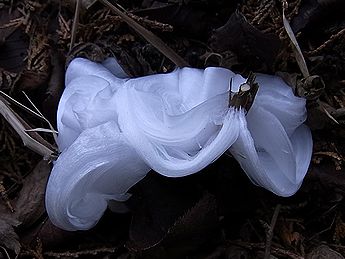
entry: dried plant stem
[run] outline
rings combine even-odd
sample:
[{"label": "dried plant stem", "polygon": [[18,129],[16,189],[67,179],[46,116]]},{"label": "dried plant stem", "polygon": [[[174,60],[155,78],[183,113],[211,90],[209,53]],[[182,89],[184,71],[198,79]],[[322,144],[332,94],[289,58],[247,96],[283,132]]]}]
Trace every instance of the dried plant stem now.
[{"label": "dried plant stem", "polygon": [[[20,119],[18,115],[9,107],[5,99],[1,96],[0,97],[0,112],[6,120],[13,128],[15,130],[22,140],[25,146],[26,146],[35,152],[41,155],[46,159],[54,160],[56,158],[55,153],[52,149],[48,148],[46,145],[42,144],[42,140],[45,142],[41,137],[40,141],[39,141],[30,136],[26,131],[28,129],[24,126],[23,122],[25,123],[24,121]],[[39,136],[37,133],[36,134]]]},{"label": "dried plant stem", "polygon": [[324,49],[332,44],[335,40],[340,38],[341,37],[345,34],[345,28],[344,28],[337,33],[333,35],[326,41],[321,45],[315,49],[311,51],[306,52],[309,56],[313,55],[317,55],[318,54]]},{"label": "dried plant stem", "polygon": [[[306,257],[300,256],[300,255],[288,250],[282,249],[283,248],[271,247],[272,255],[279,256],[284,258],[299,259],[303,259]],[[257,249],[261,250],[265,249],[265,244],[261,243],[253,243],[238,241],[228,241],[228,244],[231,245],[236,245],[250,250]]]},{"label": "dried plant stem", "polygon": [[275,209],[274,212],[273,217],[272,215],[271,223],[267,232],[266,237],[265,254],[264,258],[267,259],[269,259],[271,256],[271,249],[273,234],[274,230],[277,220],[280,210],[281,206],[282,205],[278,204]]},{"label": "dried plant stem", "polygon": [[107,0],[98,0],[102,3],[109,8],[116,14],[122,18],[128,25],[155,47],[164,55],[177,65],[179,67],[188,67],[189,65],[186,61],[173,50],[168,46],[159,38],[151,32],[139,24]]},{"label": "dried plant stem", "polygon": [[172,32],[174,28],[173,27],[172,25],[159,22],[155,20],[150,20],[144,17],[138,16],[132,13],[128,13],[127,15],[131,18],[137,22],[145,25],[155,29],[160,29],[161,31]]},{"label": "dried plant stem", "polygon": [[97,255],[101,253],[110,253],[112,254],[116,252],[117,250],[117,248],[113,248],[101,247],[103,248],[98,248],[90,250],[73,251],[61,252],[53,252],[53,251],[43,253],[47,256],[57,258],[65,257],[70,258],[77,258],[81,256],[90,255]]},{"label": "dried plant stem", "polygon": [[299,67],[305,79],[306,78],[310,76],[310,74],[303,55],[296,38],[290,25],[285,15],[285,9],[286,11],[288,5],[286,0],[283,0],[283,21],[284,27],[287,33],[289,38],[292,43],[294,55],[298,64]]},{"label": "dried plant stem", "polygon": [[5,247],[1,246],[0,247],[4,252],[6,256],[6,258],[11,259],[10,255],[9,254]]},{"label": "dried plant stem", "polygon": [[71,36],[70,49],[69,48],[70,52],[75,43],[76,39],[77,30],[79,22],[79,17],[81,4],[81,0],[77,0],[76,2],[75,13],[72,26]]}]

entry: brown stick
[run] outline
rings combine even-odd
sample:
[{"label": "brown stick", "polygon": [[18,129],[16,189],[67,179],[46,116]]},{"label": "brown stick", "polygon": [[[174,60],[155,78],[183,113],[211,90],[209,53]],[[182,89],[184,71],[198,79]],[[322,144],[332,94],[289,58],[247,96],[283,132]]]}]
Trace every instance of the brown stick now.
[{"label": "brown stick", "polygon": [[272,217],[270,226],[267,234],[266,235],[265,255],[264,257],[265,259],[269,259],[271,254],[271,247],[273,235],[274,230],[277,220],[280,210],[281,206],[282,205],[278,204],[275,209]]},{"label": "brown stick", "polygon": [[[294,253],[294,252],[287,250],[281,249],[283,248],[272,247],[272,254],[276,256],[281,256],[285,258],[298,259],[303,259],[306,258],[302,256]],[[261,250],[265,249],[265,244],[261,243],[253,243],[238,241],[228,241],[228,244],[231,245],[236,245],[250,250],[257,249]]]},{"label": "brown stick", "polygon": [[101,3],[110,8],[113,12],[119,16],[133,29],[150,43],[159,50],[162,54],[168,58],[179,67],[189,67],[189,64],[180,56],[173,50],[162,41],[162,40],[142,26],[135,21],[126,14],[112,4],[107,0],[99,0]]}]

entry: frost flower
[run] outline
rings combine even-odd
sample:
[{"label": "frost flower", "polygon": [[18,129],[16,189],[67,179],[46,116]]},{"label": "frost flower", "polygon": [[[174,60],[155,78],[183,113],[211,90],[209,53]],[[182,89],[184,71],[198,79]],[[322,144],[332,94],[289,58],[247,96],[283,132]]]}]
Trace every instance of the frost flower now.
[{"label": "frost flower", "polygon": [[58,110],[58,143],[61,154],[54,165],[48,184],[46,194],[46,208],[51,221],[59,227],[68,230],[81,230],[93,227],[105,211],[109,200],[125,201],[129,196],[126,191],[145,176],[150,169],[169,177],[180,177],[198,172],[216,159],[229,149],[253,182],[281,196],[290,196],[298,190],[307,171],[311,156],[312,146],[311,134],[308,128],[302,124],[306,117],[305,100],[294,96],[290,89],[280,78],[266,75],[257,75],[257,81],[260,86],[257,96],[252,107],[246,116],[243,109],[229,107],[229,81],[233,82],[232,91],[237,91],[245,79],[224,68],[208,68],[204,70],[189,68],[178,69],[170,73],[129,79],[114,59],[108,59],[101,64],[78,58],[72,61],[67,70],[66,77],[66,88],[61,98]]}]

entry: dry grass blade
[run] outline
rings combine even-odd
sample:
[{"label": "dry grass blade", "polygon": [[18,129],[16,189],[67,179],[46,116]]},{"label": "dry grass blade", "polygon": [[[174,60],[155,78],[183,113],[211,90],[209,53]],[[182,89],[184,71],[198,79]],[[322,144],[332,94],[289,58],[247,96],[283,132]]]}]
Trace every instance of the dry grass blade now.
[{"label": "dry grass blade", "polygon": [[27,130],[23,124],[19,117],[8,105],[5,99],[1,96],[0,97],[0,112],[7,121],[13,128],[18,134],[21,138],[25,146],[26,146],[35,152],[43,156],[45,158],[43,159],[55,160],[56,158],[55,152],[51,149],[37,140],[31,137],[26,131]]},{"label": "dry grass blade", "polygon": [[31,100],[26,94],[27,93],[23,92],[24,95],[36,111],[34,111],[31,109],[22,104],[13,98],[2,91],[0,91],[0,94],[7,98],[8,100],[9,101],[14,104],[33,115],[42,120],[46,122],[49,126],[50,130],[46,131],[52,133],[55,142],[57,145],[57,132],[53,127],[47,118],[44,117],[44,116],[34,104]]},{"label": "dry grass blade", "polygon": [[52,133],[55,143],[57,144],[57,132],[47,118],[44,117],[44,116],[35,105],[23,90],[23,93],[27,99],[36,111],[40,116],[40,118],[42,118],[49,126],[50,130],[45,131],[48,132]]},{"label": "dry grass blade", "polygon": [[9,254],[6,249],[7,248],[5,248],[2,246],[0,246],[0,247],[4,252],[6,256],[6,258],[11,259],[10,255]]},{"label": "dry grass blade", "polygon": [[8,101],[16,105],[24,110],[40,119],[44,120],[41,115],[32,110],[19,102],[13,98],[2,91],[0,91],[0,94],[7,98]]},{"label": "dry grass blade", "polygon": [[68,49],[71,51],[75,43],[77,31],[78,26],[79,22],[79,17],[81,5],[81,0],[77,0],[76,2],[75,13],[73,21],[72,29],[71,34],[70,48]]},{"label": "dry grass blade", "polygon": [[106,0],[98,0],[102,3],[108,7],[116,14],[122,18],[128,25],[143,37],[150,43],[155,47],[164,55],[177,65],[179,67],[188,67],[189,65],[186,61],[173,50],[168,46],[159,38],[151,32],[136,22],[126,14],[119,9],[108,1]]},{"label": "dry grass blade", "polygon": [[54,130],[42,128],[36,128],[32,129],[29,129],[25,131],[28,132],[39,132],[52,133],[57,134],[58,132]]},{"label": "dry grass blade", "polygon": [[299,67],[304,77],[306,78],[310,75],[303,55],[296,38],[288,21],[285,15],[285,11],[288,5],[286,1],[284,0],[283,3],[283,21],[284,27],[292,43],[294,55],[298,64]]},{"label": "dry grass blade", "polygon": [[322,104],[320,104],[322,108],[322,109],[329,118],[334,122],[339,125],[340,124],[327,110]]}]

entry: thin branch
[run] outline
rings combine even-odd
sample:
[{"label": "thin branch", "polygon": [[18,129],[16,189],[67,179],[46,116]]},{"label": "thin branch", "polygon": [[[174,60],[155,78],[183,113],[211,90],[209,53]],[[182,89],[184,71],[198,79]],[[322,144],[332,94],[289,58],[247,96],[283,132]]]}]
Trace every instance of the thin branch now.
[{"label": "thin branch", "polygon": [[280,210],[281,206],[282,205],[278,204],[275,209],[272,217],[270,226],[268,232],[267,230],[265,249],[265,254],[264,258],[267,259],[269,259],[271,255],[271,247],[274,230],[277,220]]},{"label": "thin branch", "polygon": [[[285,258],[298,259],[303,259],[306,258],[302,256],[295,253],[291,251],[280,248],[274,247],[272,247],[272,254],[276,256],[280,256]],[[228,241],[228,244],[231,245],[236,245],[250,250],[257,249],[261,250],[265,249],[265,244],[259,243],[253,243],[238,241]]]},{"label": "thin branch", "polygon": [[64,257],[71,258],[76,258],[87,255],[97,255],[101,253],[109,253],[113,254],[114,253],[119,249],[115,248],[101,247],[103,248],[99,248],[88,250],[73,251],[61,252],[52,252],[54,251],[49,252],[45,252],[44,255],[51,257],[58,258]]},{"label": "thin branch", "polygon": [[163,42],[162,40],[142,26],[135,21],[122,11],[112,4],[107,0],[99,0],[100,2],[109,8],[116,14],[122,18],[128,25],[144,38],[155,47],[164,55],[177,65],[179,67],[187,67],[190,65],[172,49]]}]

